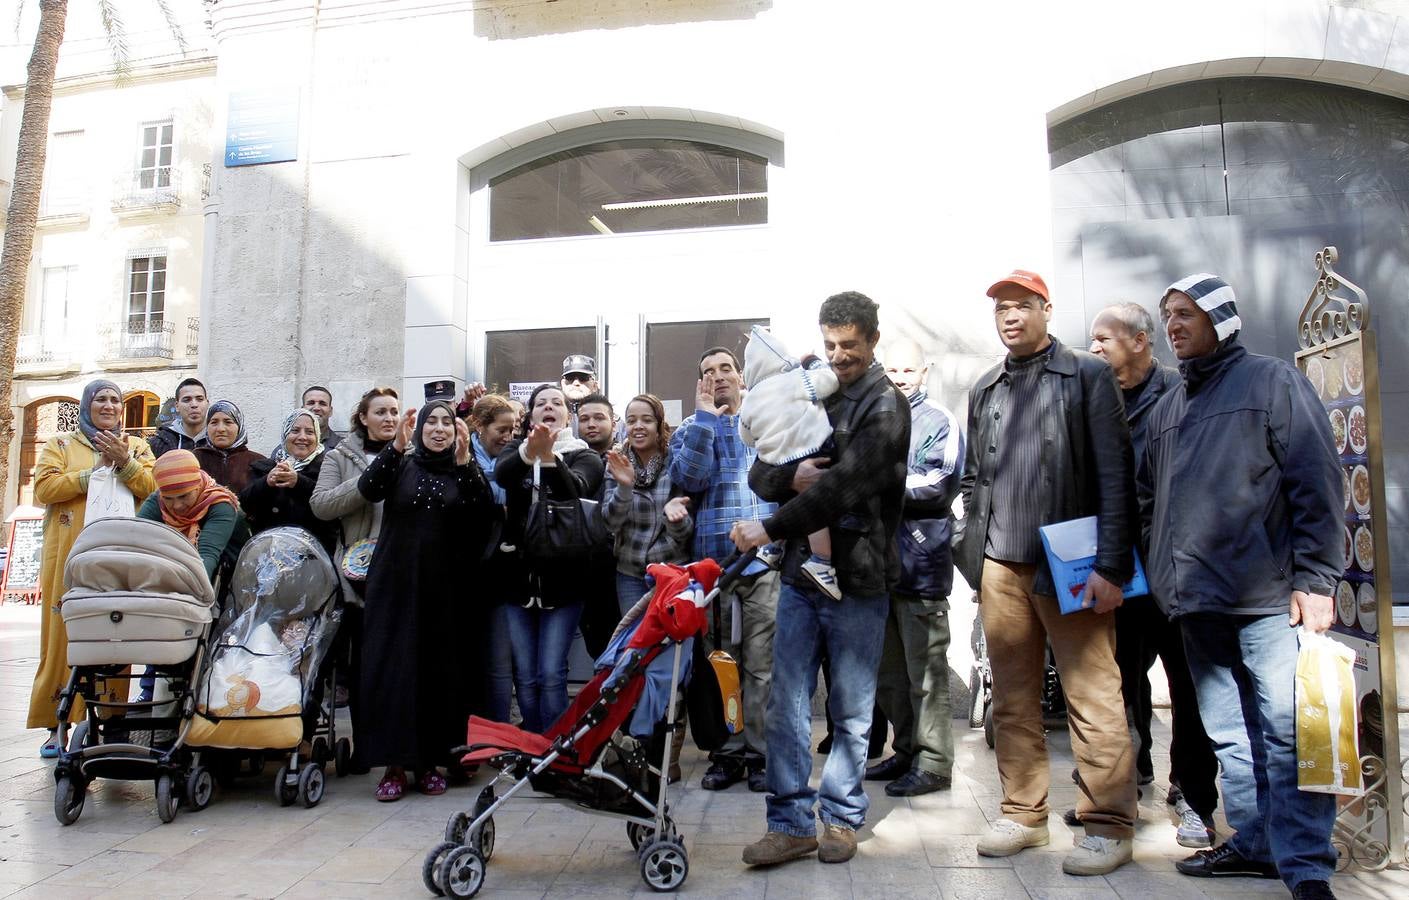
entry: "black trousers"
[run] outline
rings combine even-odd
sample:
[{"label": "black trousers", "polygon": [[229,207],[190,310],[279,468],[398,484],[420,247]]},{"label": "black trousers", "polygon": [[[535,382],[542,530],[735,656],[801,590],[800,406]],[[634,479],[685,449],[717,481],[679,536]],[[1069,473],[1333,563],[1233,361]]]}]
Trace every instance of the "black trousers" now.
[{"label": "black trousers", "polygon": [[1178,623],[1167,620],[1151,596],[1130,599],[1116,610],[1117,661],[1122,677],[1122,691],[1128,717],[1138,737],[1136,767],[1141,776],[1154,776],[1151,752],[1152,690],[1148,672],[1156,657],[1160,659],[1168,678],[1173,720],[1170,754],[1170,783],[1181,790],[1192,808],[1207,819],[1217,807],[1218,766],[1211,742],[1203,725]]},{"label": "black trousers", "polygon": [[604,555],[590,560],[586,566],[586,577],[582,580],[584,604],[579,627],[588,655],[595,661],[606,649],[621,617],[616,588],[616,566],[614,556]]}]

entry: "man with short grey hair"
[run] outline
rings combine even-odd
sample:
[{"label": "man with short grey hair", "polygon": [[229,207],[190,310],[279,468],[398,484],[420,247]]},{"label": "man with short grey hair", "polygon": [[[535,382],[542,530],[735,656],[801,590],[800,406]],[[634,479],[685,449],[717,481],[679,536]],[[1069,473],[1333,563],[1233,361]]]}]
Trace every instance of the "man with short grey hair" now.
[{"label": "man with short grey hair", "polygon": [[[1152,687],[1147,673],[1158,655],[1168,679],[1173,714],[1168,801],[1179,816],[1176,838],[1180,845],[1193,848],[1210,847],[1214,834],[1213,814],[1217,804],[1217,761],[1201,720],[1179,628],[1167,619],[1152,596],[1131,598],[1116,610],[1116,659],[1122,676],[1122,691],[1127,714],[1136,732],[1136,767],[1138,782],[1144,786],[1155,780],[1151,753]],[[1100,311],[1092,322],[1090,352],[1109,362],[1122,391],[1135,459],[1142,459],[1147,441],[1147,416],[1161,396],[1180,385],[1179,371],[1159,363],[1154,356],[1155,325],[1149,312],[1139,304],[1127,302],[1111,305]],[[1147,556],[1147,547],[1139,547],[1142,556]]]}]

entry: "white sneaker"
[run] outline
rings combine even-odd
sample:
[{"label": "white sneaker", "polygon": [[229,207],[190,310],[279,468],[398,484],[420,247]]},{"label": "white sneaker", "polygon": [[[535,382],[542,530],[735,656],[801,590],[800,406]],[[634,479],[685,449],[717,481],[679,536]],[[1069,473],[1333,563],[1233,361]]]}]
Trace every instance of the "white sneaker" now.
[{"label": "white sneaker", "polygon": [[1047,845],[1050,839],[1048,829],[1045,823],[1037,826],[1025,826],[1008,819],[999,819],[993,823],[989,831],[977,843],[977,855],[988,857],[1004,857],[1013,855],[1027,848]]},{"label": "white sneaker", "polygon": [[1175,841],[1181,846],[1196,849],[1211,847],[1215,836],[1215,829],[1194,810],[1181,795],[1175,806],[1175,812],[1179,817]]},{"label": "white sneaker", "polygon": [[780,570],[783,556],[783,549],[781,544],[774,543],[766,545],[758,549],[755,559],[773,570]]},{"label": "white sneaker", "polygon": [[1108,838],[1094,835],[1086,835],[1065,858],[1062,866],[1063,872],[1070,875],[1087,876],[1106,875],[1133,859],[1133,840]]},{"label": "white sneaker", "polygon": [[801,565],[801,570],[819,590],[834,600],[840,601],[842,597],[842,592],[836,576],[836,569],[829,564],[813,559],[809,559]]}]

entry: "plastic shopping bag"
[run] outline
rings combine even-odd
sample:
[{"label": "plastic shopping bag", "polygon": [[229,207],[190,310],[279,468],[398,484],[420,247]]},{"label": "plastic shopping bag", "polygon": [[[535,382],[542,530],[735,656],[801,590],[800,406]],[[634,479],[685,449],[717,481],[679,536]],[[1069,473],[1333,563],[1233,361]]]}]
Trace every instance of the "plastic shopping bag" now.
[{"label": "plastic shopping bag", "polygon": [[85,524],[104,518],[121,517],[133,517],[135,513],[135,498],[131,491],[119,478],[111,467],[106,466],[93,469],[90,474],[86,499]]},{"label": "plastic shopping bag", "polygon": [[1313,634],[1303,630],[1299,631],[1300,647],[1296,672],[1296,734],[1299,790],[1358,796],[1363,792],[1357,744],[1357,713],[1353,672],[1354,650],[1324,634]]}]

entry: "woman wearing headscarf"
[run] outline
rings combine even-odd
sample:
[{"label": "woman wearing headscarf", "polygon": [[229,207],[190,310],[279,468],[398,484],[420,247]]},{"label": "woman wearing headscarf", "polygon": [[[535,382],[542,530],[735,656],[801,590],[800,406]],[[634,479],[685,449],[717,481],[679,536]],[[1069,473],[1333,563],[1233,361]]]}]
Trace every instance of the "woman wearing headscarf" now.
[{"label": "woman wearing headscarf", "polygon": [[237,495],[246,488],[251,478],[250,465],[268,458],[248,447],[243,415],[236,404],[228,400],[217,400],[208,407],[204,436],[197,443],[194,452],[202,470],[209,474],[214,481]]},{"label": "woman wearing headscarf", "polygon": [[379,453],[359,478],[358,489],[369,502],[383,504],[381,525],[366,582],[358,703],[354,708],[355,755],[360,765],[386,767],[375,794],[379,801],[397,801],[406,789],[408,768],[417,773],[417,789],[426,794],[443,794],[447,783],[437,766],[454,765],[448,751],[464,741],[468,712],[484,679],[465,679],[466,632],[472,620],[462,576],[465,561],[481,559],[494,509],[488,483],[474,461],[468,429],[449,402],[435,401],[406,411],[391,443]]},{"label": "woman wearing headscarf", "polygon": [[289,526],[302,528],[312,533],[330,555],[334,552],[335,526],[319,518],[311,510],[310,501],[316,487],[324,457],[320,421],[312,411],[300,408],[291,412],[284,422],[282,443],[272,458],[251,463],[249,482],[239,496],[240,505],[248,519],[252,534],[276,527]]},{"label": "woman wearing headscarf", "polygon": [[214,584],[218,572],[231,570],[250,533],[234,493],[218,483],[201,468],[193,451],[169,450],[155,464],[153,472],[156,491],[148,496],[138,511],[138,517],[164,523],[182,533],[201,556],[208,577]]},{"label": "woman wearing headscarf", "polygon": [[[145,440],[122,433],[123,401],[120,389],[111,381],[100,379],[86,385],[79,404],[79,430],[52,437],[42,449],[34,470],[34,502],[45,505],[41,567],[41,585],[44,608],[40,629],[40,659],[31,695],[26,727],[51,729],[49,737],[41,747],[40,755],[49,759],[58,755],[55,734],[59,694],[68,679],[66,630],[58,608],[64,591],[63,568],[74,541],[84,526],[90,475],[97,469],[108,467],[133,495],[135,504],[143,501],[155,488],[152,473],[154,458]],[[110,679],[101,700],[108,702],[126,701],[127,679]],[[85,715],[81,698],[73,706],[69,720],[78,722]]]},{"label": "woman wearing headscarf", "polygon": [[508,444],[496,460],[495,481],[507,491],[507,515],[503,541],[518,548],[516,569],[501,587],[506,604],[513,655],[514,684],[525,730],[542,733],[568,708],[566,684],[569,651],[583,610],[581,572],[570,566],[529,566],[521,560],[525,526],[532,501],[534,464],[538,464],[541,497],[561,500],[594,496],[601,482],[603,469],[601,458],[572,433],[571,418],[563,391],[555,385],[542,385],[532,392],[519,438]]}]

